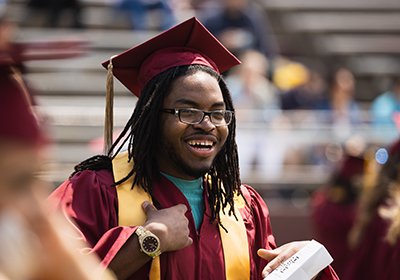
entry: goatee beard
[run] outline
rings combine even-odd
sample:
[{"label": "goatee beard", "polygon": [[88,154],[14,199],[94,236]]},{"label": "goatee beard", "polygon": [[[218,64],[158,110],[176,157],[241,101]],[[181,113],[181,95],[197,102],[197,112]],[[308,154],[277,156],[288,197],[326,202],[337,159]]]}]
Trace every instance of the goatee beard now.
[{"label": "goatee beard", "polygon": [[197,168],[197,169],[191,167],[187,164],[185,164],[184,160],[180,156],[175,153],[173,149],[167,149],[167,151],[168,155],[171,160],[173,165],[174,165],[184,173],[189,176],[195,178],[203,177],[204,175],[210,171],[212,165],[208,167],[201,168]]},{"label": "goatee beard", "polygon": [[209,172],[210,168],[196,169],[191,168],[183,164],[180,164],[181,169],[188,175],[191,177],[195,178],[199,178],[204,176],[205,174]]}]

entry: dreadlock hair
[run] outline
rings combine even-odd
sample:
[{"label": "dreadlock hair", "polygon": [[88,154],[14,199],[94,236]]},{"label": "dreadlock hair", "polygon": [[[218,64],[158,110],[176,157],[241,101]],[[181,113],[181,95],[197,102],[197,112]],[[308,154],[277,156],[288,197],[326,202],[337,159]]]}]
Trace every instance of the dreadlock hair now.
[{"label": "dreadlock hair", "polygon": [[[222,77],[210,68],[202,65],[189,65],[187,66],[179,66],[171,68],[161,73],[152,79],[143,89],[136,105],[134,112],[116,141],[112,145],[108,154],[111,158],[112,154],[116,155],[124,144],[128,141],[128,159],[141,164],[134,164],[132,170],[122,179],[114,184],[121,184],[133,176],[133,186],[139,184],[147,192],[152,195],[152,179],[160,174],[156,158],[157,145],[160,138],[160,111],[162,108],[165,97],[169,94],[172,83],[178,78],[187,75],[193,74],[199,71],[204,71],[216,79],[219,84],[227,110],[234,110],[233,104],[230,93]],[[234,198],[235,194],[243,196],[240,187],[241,184],[239,170],[237,146],[235,140],[236,119],[234,115],[232,120],[228,127],[229,133],[226,142],[222,149],[216,157],[208,173],[204,177],[204,182],[208,195],[208,201],[211,206],[211,222],[217,221],[220,223],[219,214],[221,209],[225,213],[226,206],[229,206],[228,215],[234,214]]]}]

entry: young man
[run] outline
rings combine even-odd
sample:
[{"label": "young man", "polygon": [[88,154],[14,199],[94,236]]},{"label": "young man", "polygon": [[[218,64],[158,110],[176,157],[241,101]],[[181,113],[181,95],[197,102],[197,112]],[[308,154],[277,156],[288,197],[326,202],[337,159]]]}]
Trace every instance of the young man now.
[{"label": "young man", "polygon": [[[228,90],[221,76],[222,72],[239,63],[196,19],[192,18],[148,41],[119,55],[104,63],[113,74],[139,98],[132,116],[119,137],[109,150],[108,156],[95,156],[78,165],[74,174],[52,194],[51,198],[73,218],[95,252],[101,257],[103,265],[110,267],[120,279],[260,279],[304,246],[307,242],[295,242],[276,248],[269,220],[268,210],[262,198],[251,187],[240,184],[238,158],[235,140],[235,118],[233,104]],[[322,279],[336,279],[333,271],[329,267],[321,273]],[[126,144],[128,148],[124,153],[120,151]]]}]

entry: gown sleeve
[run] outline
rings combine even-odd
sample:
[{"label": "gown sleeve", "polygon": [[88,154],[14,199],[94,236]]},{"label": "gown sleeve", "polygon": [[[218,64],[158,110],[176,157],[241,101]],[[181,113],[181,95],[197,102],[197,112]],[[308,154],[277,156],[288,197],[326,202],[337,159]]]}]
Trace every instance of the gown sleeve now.
[{"label": "gown sleeve", "polygon": [[50,203],[63,212],[67,217],[72,219],[88,244],[91,246],[91,252],[95,253],[100,257],[102,265],[107,267],[120,249],[135,231],[137,227],[132,227],[118,226],[118,204],[117,195],[112,174],[109,170],[104,170],[94,171],[90,170],[85,170],[77,173],[58,187],[49,197]]}]

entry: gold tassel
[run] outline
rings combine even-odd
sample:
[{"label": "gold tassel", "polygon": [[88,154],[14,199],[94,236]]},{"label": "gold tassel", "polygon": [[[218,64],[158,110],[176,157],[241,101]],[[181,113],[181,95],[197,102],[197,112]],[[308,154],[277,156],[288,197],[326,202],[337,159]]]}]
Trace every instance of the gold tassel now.
[{"label": "gold tassel", "polygon": [[10,76],[15,82],[21,91],[22,92],[31,112],[36,119],[37,122],[39,126],[44,126],[44,121],[42,115],[37,111],[35,106],[33,106],[37,104],[33,104],[34,99],[32,98],[35,96],[31,96],[31,94],[26,83],[23,78],[22,74],[19,69],[13,66],[11,66],[11,76]]},{"label": "gold tassel", "polygon": [[13,66],[11,66],[11,77],[16,83],[19,87],[23,93],[26,100],[29,105],[29,106],[33,106],[32,101],[33,101],[26,84],[24,80],[23,79],[22,74],[20,71],[20,70]]},{"label": "gold tassel", "polygon": [[[105,155],[108,155],[113,142],[113,108],[114,92],[113,75],[113,71],[112,56],[108,65],[107,70],[106,93],[105,117],[104,130],[104,142],[103,151]],[[112,154],[109,155],[112,156]]]},{"label": "gold tassel", "polygon": [[364,169],[364,175],[362,187],[363,187],[362,192],[365,192],[370,191],[376,186],[378,177],[379,170],[379,167],[375,159],[375,149],[371,148],[365,152],[365,157],[364,155],[365,160]]}]

